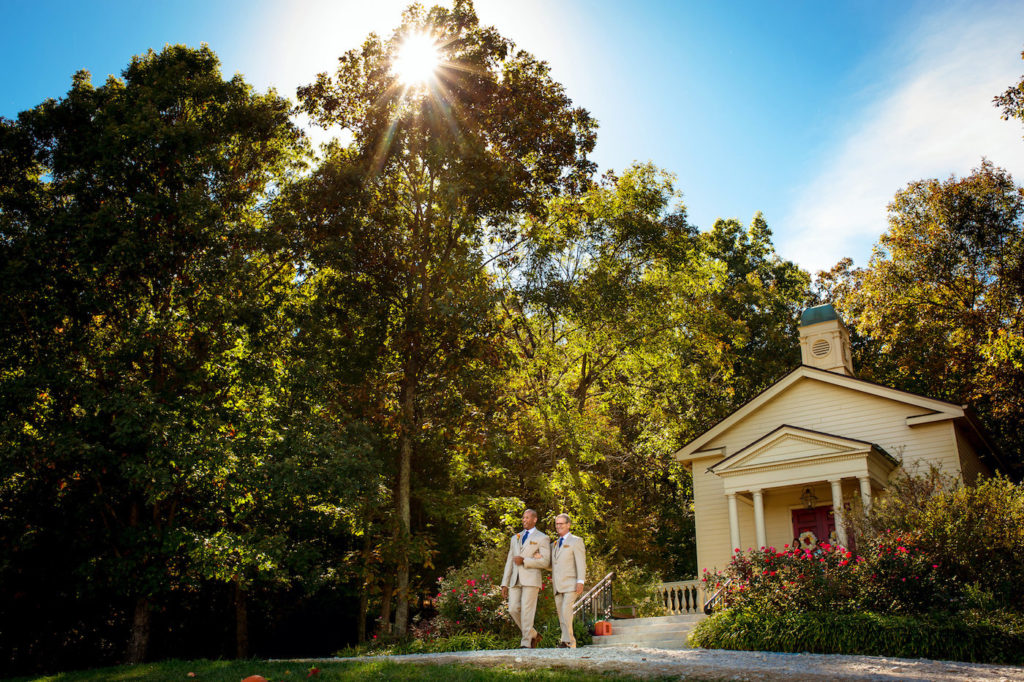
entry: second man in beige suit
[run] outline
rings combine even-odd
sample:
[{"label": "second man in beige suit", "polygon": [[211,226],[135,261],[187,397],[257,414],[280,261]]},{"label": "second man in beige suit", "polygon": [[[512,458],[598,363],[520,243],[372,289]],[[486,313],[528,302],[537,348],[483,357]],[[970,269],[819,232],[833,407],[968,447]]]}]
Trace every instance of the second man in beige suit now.
[{"label": "second man in beige suit", "polygon": [[586,554],[583,540],[569,532],[571,528],[571,518],[566,514],[559,514],[554,521],[558,537],[552,542],[551,549],[552,583],[556,608],[561,628],[561,638],[558,646],[562,648],[577,648],[573,630],[573,607],[578,596],[583,593],[586,575]]}]

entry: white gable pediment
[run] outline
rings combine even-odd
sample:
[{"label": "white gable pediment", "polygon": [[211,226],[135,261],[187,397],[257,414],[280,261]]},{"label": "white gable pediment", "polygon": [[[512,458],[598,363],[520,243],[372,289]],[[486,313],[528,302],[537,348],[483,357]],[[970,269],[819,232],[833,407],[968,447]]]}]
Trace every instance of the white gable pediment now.
[{"label": "white gable pediment", "polygon": [[726,476],[768,469],[803,467],[809,464],[851,457],[864,457],[872,450],[882,450],[868,442],[787,425],[782,425],[709,468],[718,475]]},{"label": "white gable pediment", "polygon": [[898,464],[894,458],[877,445],[865,441],[788,425],[782,425],[709,468],[710,472],[722,479],[725,494],[782,487],[789,487],[822,481],[840,480],[846,478],[869,478],[881,484]]}]

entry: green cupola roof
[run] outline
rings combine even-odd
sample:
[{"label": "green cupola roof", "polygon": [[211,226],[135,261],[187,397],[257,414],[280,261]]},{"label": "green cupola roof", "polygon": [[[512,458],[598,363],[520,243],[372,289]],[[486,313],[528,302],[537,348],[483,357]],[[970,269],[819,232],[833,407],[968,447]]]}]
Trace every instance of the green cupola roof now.
[{"label": "green cupola roof", "polygon": [[831,304],[825,304],[806,309],[802,314],[800,321],[800,326],[807,326],[827,321],[838,320],[839,316]]}]

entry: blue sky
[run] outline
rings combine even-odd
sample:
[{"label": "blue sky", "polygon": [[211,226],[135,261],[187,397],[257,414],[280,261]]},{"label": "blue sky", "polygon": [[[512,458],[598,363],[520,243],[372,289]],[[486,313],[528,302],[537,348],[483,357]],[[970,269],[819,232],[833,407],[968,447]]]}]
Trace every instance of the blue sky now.
[{"label": "blue sky", "polygon": [[[967,174],[985,156],[1024,183],[1024,125],[1001,120],[990,99],[1024,75],[1024,2],[902,2],[863,0],[856,2],[676,2],[586,0],[476,0],[481,19],[549,63],[576,103],[589,109],[601,124],[595,159],[603,170],[649,160],[675,174],[692,222],[705,230],[719,217],[737,217],[745,223],[760,209],[772,228],[779,253],[814,272],[850,255],[858,265],[866,264],[878,235],[886,229],[886,206],[896,191],[914,179]],[[89,69],[96,83],[121,71],[133,55],[169,43],[208,44],[220,55],[226,74],[240,73],[261,90],[272,86],[288,97],[320,71],[331,70],[339,54],[360,44],[369,31],[390,32],[407,2],[387,0],[270,2],[213,0],[154,3],[113,1],[32,3],[0,0],[0,116],[12,117],[48,97],[63,96],[76,69]]]}]

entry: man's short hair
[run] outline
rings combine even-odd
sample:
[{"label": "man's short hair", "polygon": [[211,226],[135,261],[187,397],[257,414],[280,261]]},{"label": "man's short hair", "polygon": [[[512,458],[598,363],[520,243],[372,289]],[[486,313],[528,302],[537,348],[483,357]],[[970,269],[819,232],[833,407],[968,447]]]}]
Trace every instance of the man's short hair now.
[{"label": "man's short hair", "polygon": [[555,518],[556,521],[560,518],[565,520],[566,523],[571,526],[572,524],[571,519],[569,515],[564,513],[559,513]]},{"label": "man's short hair", "polygon": [[534,510],[529,508],[524,511],[524,514],[531,514],[535,519],[538,518],[538,513]]}]

